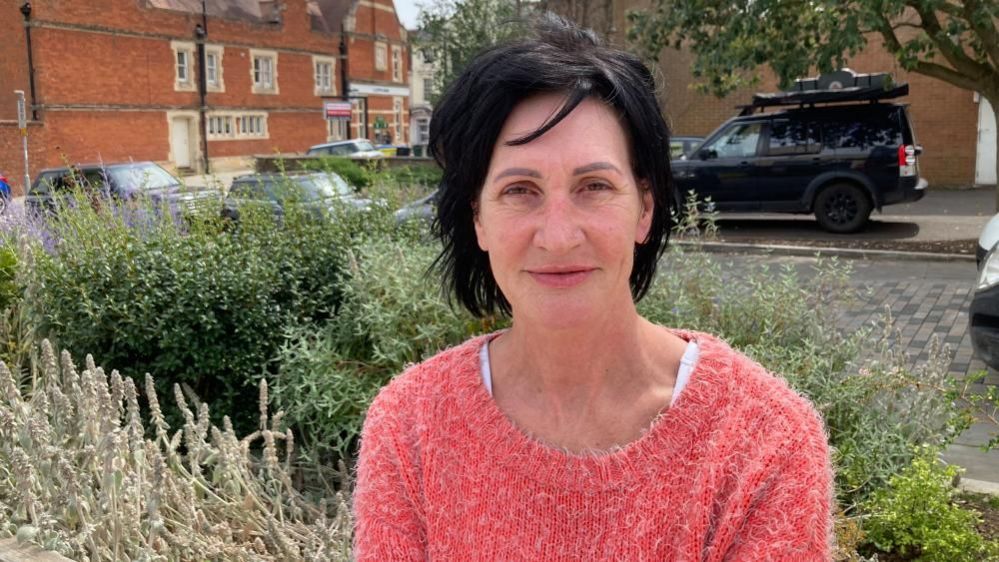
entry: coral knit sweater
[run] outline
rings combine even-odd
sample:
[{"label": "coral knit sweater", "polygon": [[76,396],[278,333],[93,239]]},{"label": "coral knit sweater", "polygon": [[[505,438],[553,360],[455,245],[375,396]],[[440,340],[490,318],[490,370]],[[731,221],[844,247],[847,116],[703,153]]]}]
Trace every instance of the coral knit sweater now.
[{"label": "coral knit sweater", "polygon": [[676,330],[677,336],[698,341],[701,355],[677,403],[662,413],[639,439],[618,449],[589,454],[573,454],[531,438],[502,414],[482,383],[478,352],[489,336],[477,337],[408,369],[383,389],[370,407],[363,431],[354,500],[356,523],[354,550],[358,561],[436,560],[529,561],[558,560],[689,561],[826,560],[830,558],[832,479],[827,441],[822,422],[810,403],[754,362],[707,334]]}]

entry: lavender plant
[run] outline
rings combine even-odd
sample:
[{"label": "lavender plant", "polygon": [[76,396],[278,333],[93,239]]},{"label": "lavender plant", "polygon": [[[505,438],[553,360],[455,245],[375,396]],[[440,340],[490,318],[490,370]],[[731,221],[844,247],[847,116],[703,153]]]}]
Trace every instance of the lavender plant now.
[{"label": "lavender plant", "polygon": [[210,423],[208,405],[174,386],[175,399],[184,419],[183,427],[173,431],[164,418],[152,378],[147,376],[144,387],[152,427],[143,426],[139,402],[141,389],[114,370],[108,376],[88,355],[85,368],[79,371],[66,351],[57,360],[51,345],[44,340],[40,360],[33,365],[31,379],[20,385],[0,362],[0,522],[0,537],[15,536],[77,560],[134,560],[169,561],[214,559],[303,561],[349,560],[351,521],[345,493],[340,492],[316,503],[306,500],[293,485],[295,454],[293,435],[284,425],[282,411],[270,416],[266,381],[259,386],[259,421],[257,430],[240,439],[226,416],[221,428]]}]

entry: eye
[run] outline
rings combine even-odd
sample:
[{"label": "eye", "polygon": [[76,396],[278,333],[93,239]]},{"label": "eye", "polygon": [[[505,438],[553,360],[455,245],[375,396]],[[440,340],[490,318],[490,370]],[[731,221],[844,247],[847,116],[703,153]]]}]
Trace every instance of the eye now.
[{"label": "eye", "polygon": [[503,189],[501,193],[503,195],[511,195],[515,196],[522,195],[527,195],[531,193],[531,188],[529,185],[521,184],[513,184]]},{"label": "eye", "polygon": [[593,192],[606,191],[613,190],[613,186],[609,183],[605,181],[599,180],[589,180],[584,183],[583,188],[586,191]]}]

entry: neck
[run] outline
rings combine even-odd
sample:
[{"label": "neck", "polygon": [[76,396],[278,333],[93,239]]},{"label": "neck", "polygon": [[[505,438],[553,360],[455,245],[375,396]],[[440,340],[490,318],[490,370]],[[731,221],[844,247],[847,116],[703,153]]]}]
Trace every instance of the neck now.
[{"label": "neck", "polygon": [[674,351],[663,345],[664,340],[677,339],[661,328],[641,318],[630,301],[626,307],[597,320],[556,328],[515,320],[511,329],[493,343],[491,349],[500,385],[507,384],[526,390],[529,394],[547,399],[573,402],[580,405],[662,384],[672,385],[673,375],[664,363],[664,352]]}]

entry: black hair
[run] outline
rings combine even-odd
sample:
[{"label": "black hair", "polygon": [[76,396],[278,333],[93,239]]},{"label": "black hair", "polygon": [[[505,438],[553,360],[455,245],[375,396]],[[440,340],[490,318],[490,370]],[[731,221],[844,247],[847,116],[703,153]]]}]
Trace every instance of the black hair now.
[{"label": "black hair", "polygon": [[498,311],[510,314],[510,304],[502,294],[492,274],[487,253],[480,249],[474,232],[474,207],[485,181],[494,148],[504,123],[514,108],[525,99],[543,93],[563,93],[567,98],[560,111],[535,131],[507,144],[524,145],[548,132],[589,96],[600,100],[617,113],[629,141],[633,175],[651,189],[654,207],[648,240],[635,246],[634,264],[629,280],[634,301],[641,299],[651,286],[658,261],[666,246],[671,225],[670,214],[673,203],[668,129],[656,98],[654,76],[636,55],[605,46],[595,34],[550,13],[540,17],[532,37],[496,46],[479,54],[444,91],[430,123],[429,152],[444,170],[438,193],[438,211],[432,227],[444,246],[435,263],[442,273],[445,292],[478,317]]}]

